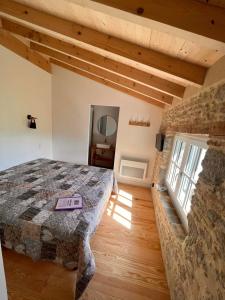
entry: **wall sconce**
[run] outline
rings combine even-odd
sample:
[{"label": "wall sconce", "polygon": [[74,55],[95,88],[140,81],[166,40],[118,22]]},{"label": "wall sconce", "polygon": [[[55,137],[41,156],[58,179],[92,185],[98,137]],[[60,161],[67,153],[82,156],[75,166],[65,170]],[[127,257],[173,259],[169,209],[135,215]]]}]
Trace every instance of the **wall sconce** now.
[{"label": "wall sconce", "polygon": [[28,123],[29,128],[36,129],[37,128],[36,125],[36,121],[34,121],[38,118],[31,116],[33,115],[27,115],[27,119],[29,120],[29,125]]}]

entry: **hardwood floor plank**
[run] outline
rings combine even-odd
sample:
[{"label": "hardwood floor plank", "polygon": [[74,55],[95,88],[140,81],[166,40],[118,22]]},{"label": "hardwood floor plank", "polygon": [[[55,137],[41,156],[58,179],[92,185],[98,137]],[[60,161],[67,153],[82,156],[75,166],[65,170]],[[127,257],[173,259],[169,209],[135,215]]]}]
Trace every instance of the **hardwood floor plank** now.
[{"label": "hardwood floor plank", "polygon": [[92,247],[96,250],[93,251],[99,251],[97,252],[105,251],[102,249],[107,248],[107,252],[111,255],[119,256],[123,258],[125,258],[138,262],[145,264],[149,264],[149,263],[153,266],[159,266],[163,269],[164,268],[162,264],[162,259],[161,257],[157,255],[158,251],[159,250],[154,250],[142,247],[143,248],[137,247],[132,246],[134,245],[124,244],[123,242],[123,250],[121,253],[121,242],[115,241],[111,241],[108,239],[102,238],[97,241],[92,243]]},{"label": "hardwood floor plank", "polygon": [[[97,272],[95,276],[95,280],[93,280],[90,286],[91,291],[92,290],[96,290],[100,291],[106,295],[104,300],[108,299],[108,295],[113,295],[116,297],[118,297],[123,300],[169,300],[168,293],[165,293],[157,291],[136,285],[126,281],[122,280],[119,278],[114,278],[110,276],[105,276]],[[91,298],[86,299],[89,300],[93,298]]]}]

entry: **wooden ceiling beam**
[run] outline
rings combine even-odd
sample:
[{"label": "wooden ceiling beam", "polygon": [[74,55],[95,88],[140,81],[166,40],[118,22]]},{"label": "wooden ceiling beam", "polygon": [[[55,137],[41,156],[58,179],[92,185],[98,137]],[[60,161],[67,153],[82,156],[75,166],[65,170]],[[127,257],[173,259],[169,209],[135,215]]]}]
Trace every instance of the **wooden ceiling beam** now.
[{"label": "wooden ceiling beam", "polygon": [[140,99],[150,104],[163,108],[165,107],[163,103],[156,101],[156,100],[138,93],[134,91],[130,90],[125,87],[110,81],[109,81],[90,73],[79,69],[52,58],[50,58],[50,62],[61,67],[69,70],[84,77],[88,78],[102,84],[127,94],[138,99]]},{"label": "wooden ceiling beam", "polygon": [[224,30],[225,26],[225,9],[221,7],[211,6],[209,7],[206,3],[193,0],[163,0],[159,1],[149,0],[132,0],[128,1],[124,0],[91,0],[105,5],[111,7],[152,20],[165,24],[215,40],[225,43],[225,34]]},{"label": "wooden ceiling beam", "polygon": [[0,44],[6,48],[30,62],[47,72],[51,74],[51,66],[48,60],[38,53],[36,51],[32,50],[22,42],[14,36],[12,35],[8,32],[1,28],[0,29]]},{"label": "wooden ceiling beam", "polygon": [[172,96],[163,93],[146,86],[127,78],[123,77],[118,74],[113,73],[81,60],[75,58],[49,48],[38,44],[31,41],[30,46],[31,49],[42,53],[51,57],[59,61],[61,61],[74,67],[93,74],[106,80],[109,80],[115,83],[123,86],[129,89],[137,92],[144,95],[152,98],[165,104],[172,104],[173,98]]},{"label": "wooden ceiling beam", "polygon": [[146,65],[182,79],[184,79],[192,83],[199,85],[203,84],[207,69],[204,67],[188,62],[184,61],[150,49],[148,49],[112,36],[105,34],[78,24],[30,7],[10,0],[0,0],[0,12],[7,14],[16,18],[42,27],[47,29],[64,35],[82,42],[129,59],[142,64]]},{"label": "wooden ceiling beam", "polygon": [[102,68],[121,75],[122,76],[126,77],[150,87],[168,94],[179,98],[183,98],[185,87],[167,80],[137,69],[103,56],[99,54],[84,49],[75,45],[36,31],[24,26],[6,19],[2,19],[2,24],[3,28],[11,32],[22,36],[29,39],[29,40],[37,42],[61,52],[68,54],[77,58],[98,66]]}]

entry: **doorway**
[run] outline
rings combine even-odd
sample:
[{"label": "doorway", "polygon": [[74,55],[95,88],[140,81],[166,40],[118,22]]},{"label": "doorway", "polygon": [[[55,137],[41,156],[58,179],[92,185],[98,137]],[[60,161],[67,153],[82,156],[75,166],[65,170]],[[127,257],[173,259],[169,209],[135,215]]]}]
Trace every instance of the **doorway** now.
[{"label": "doorway", "polygon": [[115,152],[116,146],[118,125],[119,115],[119,107],[93,105],[92,105],[91,104],[90,115],[90,130],[89,153],[89,165],[108,168],[113,170],[114,164]]}]

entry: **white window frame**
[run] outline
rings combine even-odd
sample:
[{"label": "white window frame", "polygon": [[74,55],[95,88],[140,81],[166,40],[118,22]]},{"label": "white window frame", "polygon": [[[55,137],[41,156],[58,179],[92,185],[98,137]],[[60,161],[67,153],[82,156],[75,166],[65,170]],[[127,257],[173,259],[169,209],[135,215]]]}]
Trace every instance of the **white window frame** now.
[{"label": "white window frame", "polygon": [[[185,172],[186,164],[188,160],[188,156],[192,145],[195,145],[202,148],[207,150],[207,145],[208,135],[200,135],[176,134],[174,140],[170,159],[169,166],[166,177],[166,184],[174,205],[181,220],[186,230],[188,230],[188,224],[187,215],[189,215],[185,213],[184,207],[182,207],[178,199],[178,196],[181,189],[181,183],[183,178],[183,181],[185,176],[190,184],[196,185],[196,182],[192,178],[196,170],[195,171],[195,167],[190,175]],[[182,140],[185,144],[184,151],[182,157],[180,167],[172,160],[177,140]],[[171,165],[173,162],[179,169],[178,177],[176,182],[175,189],[173,190],[170,183],[168,182],[168,178],[170,173]],[[185,196],[185,201],[183,206],[188,202],[189,198],[190,188]],[[198,160],[195,160],[194,163],[197,164]]]}]

